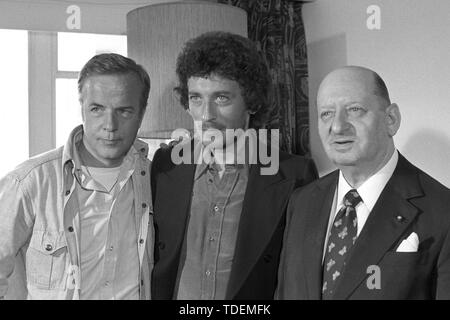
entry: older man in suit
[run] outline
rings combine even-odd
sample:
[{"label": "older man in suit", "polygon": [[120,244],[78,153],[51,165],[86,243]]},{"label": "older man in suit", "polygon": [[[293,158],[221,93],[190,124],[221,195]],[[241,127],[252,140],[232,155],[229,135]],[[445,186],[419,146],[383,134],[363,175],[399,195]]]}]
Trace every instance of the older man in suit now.
[{"label": "older man in suit", "polygon": [[287,223],[279,272],[279,283],[276,295],[277,299],[450,299],[450,190],[410,163],[396,150],[393,139],[400,125],[400,114],[398,106],[390,101],[388,91],[382,79],[374,71],[365,68],[352,66],[338,69],[327,75],[319,87],[317,100],[319,133],[327,155],[339,169],[305,187],[294,192],[288,205]]},{"label": "older man in suit", "polygon": [[[188,42],[178,58],[177,71],[181,103],[199,126],[199,135],[205,137],[211,130],[219,134],[218,139],[223,142],[223,147],[208,139],[187,141],[187,153],[194,149],[194,159],[198,159],[197,149],[204,160],[180,164],[174,157],[183,143],[171,148],[161,148],[155,153],[152,169],[152,180],[156,229],[155,268],[153,274],[152,292],[154,299],[272,299],[275,291],[279,259],[284,228],[287,203],[294,188],[308,183],[316,178],[316,170],[312,160],[272,150],[271,156],[279,160],[278,168],[270,174],[264,174],[264,169],[269,169],[261,162],[238,161],[239,157],[249,153],[250,149],[239,148],[239,143],[245,135],[238,135],[237,140],[220,137],[225,132],[258,130],[264,126],[269,109],[268,93],[270,86],[270,79],[267,67],[252,42],[247,38],[224,32],[213,32],[204,34]],[[233,156],[234,143],[238,142],[236,152]],[[259,155],[264,145],[258,143]],[[249,141],[248,148],[256,146]],[[213,144],[218,148],[209,148]]]}]

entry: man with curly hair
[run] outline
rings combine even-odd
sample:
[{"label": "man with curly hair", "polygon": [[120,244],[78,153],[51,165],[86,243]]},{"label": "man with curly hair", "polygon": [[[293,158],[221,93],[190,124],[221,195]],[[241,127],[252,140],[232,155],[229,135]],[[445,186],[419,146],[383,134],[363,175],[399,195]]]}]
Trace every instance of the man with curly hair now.
[{"label": "man with curly hair", "polygon": [[[180,145],[185,146],[186,142],[167,148],[160,148],[155,154],[152,169],[152,188],[154,203],[154,218],[156,228],[155,265],[152,280],[152,298],[157,299],[272,299],[277,281],[277,270],[285,221],[285,214],[287,201],[294,188],[307,184],[318,176],[312,160],[275,150],[279,163],[274,174],[264,174],[262,170],[265,165],[261,160],[261,149],[269,147],[258,139],[258,157],[254,163],[250,161],[249,153],[255,145],[254,141],[241,143],[249,131],[261,133],[267,120],[271,82],[267,66],[255,46],[249,39],[226,32],[209,32],[201,35],[187,42],[178,58],[176,72],[180,83],[176,89],[182,105],[194,120],[195,133],[182,150],[192,154],[186,158],[194,161],[181,163],[174,160]],[[236,161],[243,153],[245,161]],[[211,131],[215,139],[206,138]],[[232,131],[239,132],[235,136],[227,134]]]}]

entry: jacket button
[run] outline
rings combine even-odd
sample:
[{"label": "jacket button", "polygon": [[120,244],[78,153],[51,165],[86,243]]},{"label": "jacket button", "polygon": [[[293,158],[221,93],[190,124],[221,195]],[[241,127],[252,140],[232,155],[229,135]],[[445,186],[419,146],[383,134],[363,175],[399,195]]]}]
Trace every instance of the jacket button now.
[{"label": "jacket button", "polygon": [[164,242],[159,242],[158,245],[159,249],[163,250],[165,247],[165,246]]},{"label": "jacket button", "polygon": [[74,230],[75,229],[71,226],[69,226],[68,229],[69,232],[73,232]]},{"label": "jacket button", "polygon": [[268,254],[267,254],[263,256],[263,260],[267,263],[268,263],[272,260],[272,256]]},{"label": "jacket button", "polygon": [[147,206],[147,204],[146,203],[142,203],[142,208],[144,208],[144,210]]},{"label": "jacket button", "polygon": [[140,239],[139,242],[139,244],[143,244],[144,243],[144,239]]},{"label": "jacket button", "polygon": [[46,251],[52,251],[53,248],[51,244],[47,244],[45,248]]},{"label": "jacket button", "polygon": [[145,171],[141,171],[141,175],[143,176],[147,173]]},{"label": "jacket button", "polygon": [[70,194],[70,190],[66,190],[65,193],[66,197],[67,196]]}]

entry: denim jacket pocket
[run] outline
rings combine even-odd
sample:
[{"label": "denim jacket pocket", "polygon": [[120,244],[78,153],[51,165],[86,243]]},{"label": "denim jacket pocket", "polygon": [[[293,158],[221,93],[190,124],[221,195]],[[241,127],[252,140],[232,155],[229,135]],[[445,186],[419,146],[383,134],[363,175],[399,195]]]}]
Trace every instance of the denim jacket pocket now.
[{"label": "denim jacket pocket", "polygon": [[41,289],[65,289],[67,275],[65,271],[68,260],[68,250],[64,232],[54,231],[37,231],[35,230],[32,235],[26,255],[26,264],[27,282],[32,285]]}]

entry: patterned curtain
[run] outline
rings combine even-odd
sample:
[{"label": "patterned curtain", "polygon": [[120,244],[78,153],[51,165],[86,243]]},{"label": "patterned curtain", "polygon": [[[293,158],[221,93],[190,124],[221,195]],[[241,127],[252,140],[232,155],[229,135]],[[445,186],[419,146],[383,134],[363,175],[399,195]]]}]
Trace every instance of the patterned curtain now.
[{"label": "patterned curtain", "polygon": [[291,153],[310,156],[309,139],[308,75],[306,42],[302,14],[302,5],[301,1],[283,0],[220,0],[217,2],[233,5],[244,9],[248,15],[248,37],[256,42],[258,46],[264,54],[268,63],[274,85],[274,95],[271,115],[267,128],[280,128],[281,149]]}]

